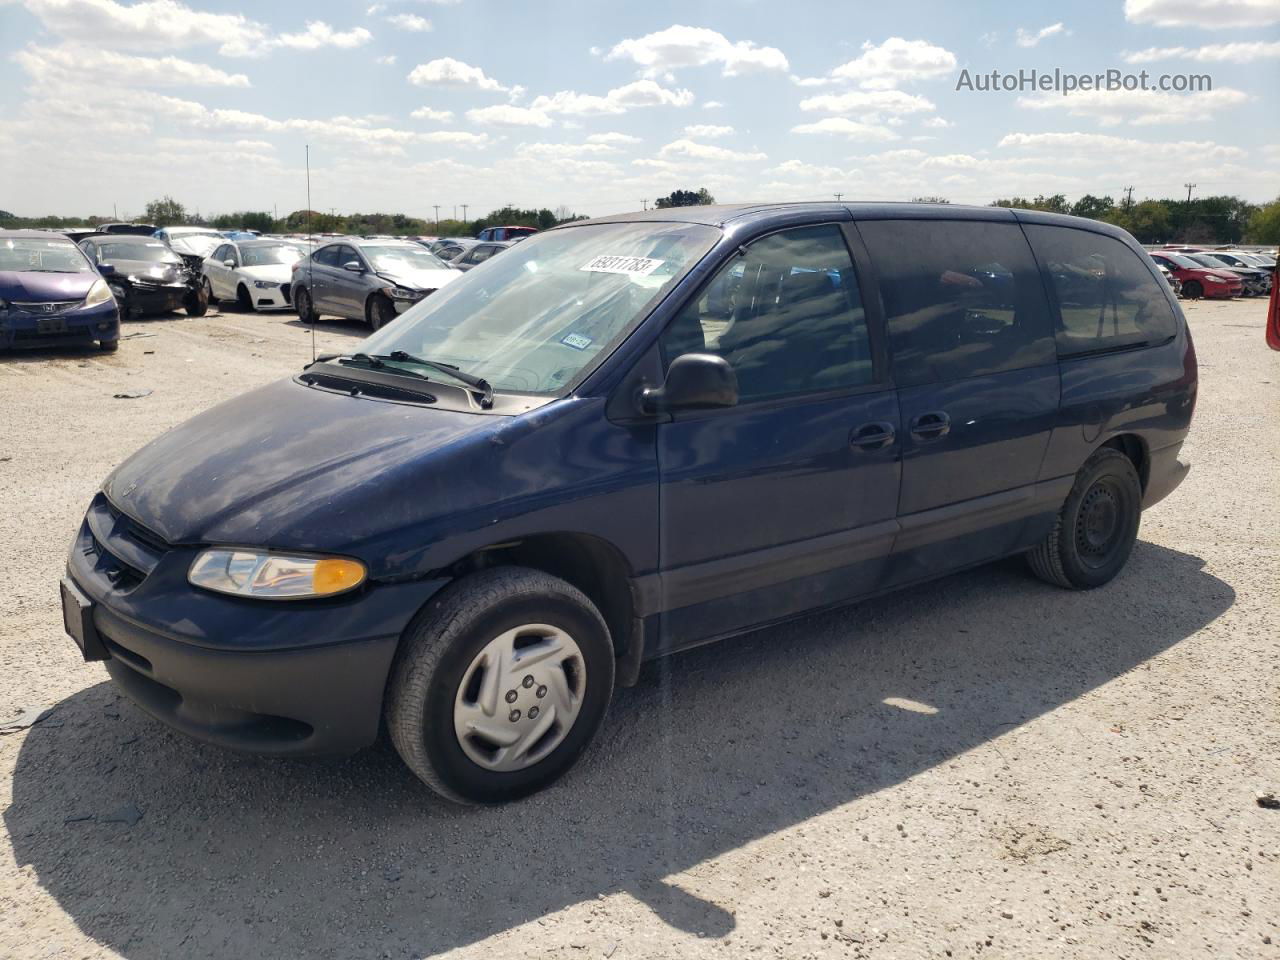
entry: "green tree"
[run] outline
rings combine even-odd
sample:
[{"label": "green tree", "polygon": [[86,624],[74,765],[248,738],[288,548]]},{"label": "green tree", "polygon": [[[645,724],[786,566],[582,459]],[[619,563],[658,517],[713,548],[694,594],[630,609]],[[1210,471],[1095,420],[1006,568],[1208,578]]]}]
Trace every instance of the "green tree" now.
[{"label": "green tree", "polygon": [[704,187],[696,191],[686,190],[674,190],[669,196],[658,198],[655,202],[655,207],[662,209],[684,206],[707,205],[716,203],[714,198]]},{"label": "green tree", "polygon": [[1246,239],[1251,243],[1280,245],[1280,197],[1276,201],[1257,207],[1248,222]]},{"label": "green tree", "polygon": [[1070,211],[1073,215],[1095,219],[1102,219],[1114,206],[1114,202],[1111,196],[1097,197],[1087,193],[1071,205]]},{"label": "green tree", "polygon": [[181,224],[187,222],[187,216],[184,206],[169,195],[165,196],[159,199],[151,201],[146,204],[146,221],[157,226],[165,226]]},{"label": "green tree", "polygon": [[944,197],[938,196],[920,196],[912,198],[912,202],[921,203],[946,204],[950,204],[950,200]]}]

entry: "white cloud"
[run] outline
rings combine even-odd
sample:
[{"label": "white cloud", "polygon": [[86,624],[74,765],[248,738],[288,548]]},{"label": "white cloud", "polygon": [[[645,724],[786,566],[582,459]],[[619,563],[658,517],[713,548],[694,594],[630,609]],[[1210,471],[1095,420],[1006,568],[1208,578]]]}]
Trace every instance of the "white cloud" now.
[{"label": "white cloud", "polygon": [[549,96],[539,96],[532,102],[532,108],[546,112],[581,116],[592,115],[621,114],[632,108],[651,106],[687,106],[694,101],[693,93],[685,89],[673,90],[662,87],[653,80],[644,79],[610,90],[603,96],[579,93],[571,91],[561,91]]},{"label": "white cloud", "polygon": [[825,134],[840,135],[866,142],[882,142],[898,139],[898,135],[886,127],[852,120],[845,117],[827,117],[815,122],[801,124],[791,128],[792,133],[805,134]]},{"label": "white cloud", "polygon": [[1128,22],[1165,27],[1194,27],[1208,29],[1224,29],[1266,26],[1280,22],[1280,5],[1273,0],[1125,0],[1124,13]]},{"label": "white cloud", "polygon": [[730,77],[752,72],[789,69],[787,59],[780,50],[772,47],[761,47],[749,41],[730,42],[722,33],[706,28],[674,25],[663,30],[634,39],[623,39],[606,54],[605,60],[629,59],[641,67],[645,77],[652,77],[680,68],[720,64],[722,75]]},{"label": "white cloud", "polygon": [[1076,159],[1100,160],[1108,163],[1138,158],[1166,167],[1168,156],[1195,157],[1198,163],[1213,163],[1230,159],[1242,159],[1247,155],[1243,149],[1206,141],[1187,141],[1156,143],[1109,135],[1075,132],[1053,133],[1013,133],[1005,135],[997,145],[1002,148],[1008,147],[1039,152],[1053,158],[1072,156]]},{"label": "white cloud", "polygon": [[446,110],[440,110],[424,106],[412,111],[410,115],[413,118],[442,122],[446,122],[452,119],[454,115],[452,111]]},{"label": "white cloud", "polygon": [[948,128],[954,125],[954,124],[941,117],[934,116],[923,120],[920,125],[925,128],[938,129]]},{"label": "white cloud", "polygon": [[387,22],[400,29],[410,32],[428,32],[433,29],[431,20],[411,13],[398,13],[384,17]]},{"label": "white cloud", "polygon": [[308,21],[304,31],[292,34],[282,34],[272,41],[271,45],[300,50],[312,50],[328,47],[347,49],[358,47],[368,42],[372,37],[371,32],[360,26],[347,31],[336,31],[326,23],[318,21]]},{"label": "white cloud", "polygon": [[487,76],[482,69],[449,57],[432,60],[415,67],[408,75],[409,83],[420,86],[434,86],[452,88],[465,88],[470,87],[484,91],[504,92],[508,89],[494,79]]},{"label": "white cloud", "polygon": [[1093,118],[1105,127],[1127,123],[1132,125],[1175,124],[1211,121],[1220,111],[1242,105],[1251,98],[1240,90],[1225,88],[1191,94],[1162,93],[1151,91],[1102,90],[1079,91],[1064,95],[1047,92],[1018,98],[1018,106],[1035,110],[1064,110],[1072,116]]},{"label": "white cloud", "polygon": [[683,131],[687,137],[717,138],[733,134],[734,130],[732,126],[720,125],[697,124],[686,126]]},{"label": "white cloud", "polygon": [[825,78],[810,78],[793,77],[793,82],[801,86],[822,86],[839,82],[853,82],[865,89],[893,89],[901,84],[937,77],[955,70],[957,63],[955,55],[950,51],[922,40],[907,40],[900,37],[891,37],[878,46],[868,41],[862,45],[863,54],[831,70]]},{"label": "white cloud", "polygon": [[397,60],[397,56],[393,54],[386,55],[375,57],[377,63],[383,65],[394,65]]},{"label": "white cloud", "polygon": [[44,47],[33,44],[14,54],[13,58],[30,76],[48,81],[55,72],[63,78],[83,79],[85,71],[99,71],[108,74],[112,83],[126,85],[175,86],[250,87],[247,75],[229,73],[205,64],[195,63],[170,56],[155,58],[120,53],[78,44],[66,44],[55,47]]},{"label": "white cloud", "polygon": [[641,138],[619,132],[603,132],[592,134],[587,136],[586,141],[589,143],[612,145],[627,145],[641,142]]},{"label": "white cloud", "polygon": [[1280,58],[1280,42],[1253,41],[1206,45],[1199,47],[1180,46],[1159,48],[1153,47],[1138,51],[1125,53],[1124,61],[1131,64],[1140,64],[1172,59],[1184,59],[1199,62],[1223,62],[1243,64],[1265,59]]},{"label": "white cloud", "polygon": [[722,102],[711,100],[713,101],[708,101],[703,104],[703,109],[711,110],[723,108],[724,104]]},{"label": "white cloud", "polygon": [[550,127],[553,123],[552,118],[543,110],[527,107],[521,107],[508,104],[501,104],[466,111],[467,118],[473,122],[484,125]]},{"label": "white cloud", "polygon": [[1037,31],[1031,32],[1019,27],[1016,32],[1015,42],[1019,47],[1029,48],[1037,46],[1043,40],[1056,35],[1069,35],[1062,22],[1056,22]]},{"label": "white cloud", "polygon": [[686,139],[679,139],[663,146],[658,152],[658,156],[663,159],[683,158],[721,162],[752,162],[767,159],[766,154],[758,152],[742,152],[706,144],[702,144]]},{"label": "white cloud", "polygon": [[824,94],[804,99],[799,103],[802,111],[820,111],[837,114],[887,114],[896,116],[915,113],[935,111],[936,107],[931,101],[921,96],[908,94],[897,90],[864,90],[833,94]]},{"label": "white cloud", "polygon": [[516,149],[519,155],[545,159],[578,158],[615,154],[617,150],[612,145],[591,142],[574,144],[570,143],[549,143],[540,142],[522,144]]}]

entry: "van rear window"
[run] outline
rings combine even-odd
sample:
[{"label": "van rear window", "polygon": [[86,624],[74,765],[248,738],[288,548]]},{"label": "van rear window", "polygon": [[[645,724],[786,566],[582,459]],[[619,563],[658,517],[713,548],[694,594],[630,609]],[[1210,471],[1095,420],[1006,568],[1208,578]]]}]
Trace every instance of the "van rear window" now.
[{"label": "van rear window", "polygon": [[1175,335],[1178,321],[1159,280],[1133,250],[1116,239],[1085,230],[1039,225],[1026,225],[1026,231],[1041,266],[1049,273],[1062,318],[1056,333],[1059,355],[1064,357],[1167,341]]}]

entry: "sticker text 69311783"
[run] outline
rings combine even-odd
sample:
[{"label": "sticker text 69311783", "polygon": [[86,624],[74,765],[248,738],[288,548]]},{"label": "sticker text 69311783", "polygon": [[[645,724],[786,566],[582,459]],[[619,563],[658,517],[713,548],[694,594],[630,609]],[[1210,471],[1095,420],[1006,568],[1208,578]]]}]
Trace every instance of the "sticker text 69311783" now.
[{"label": "sticker text 69311783", "polygon": [[583,271],[641,276],[647,276],[663,264],[664,260],[642,257],[610,255],[602,255],[596,257],[579,269]]}]

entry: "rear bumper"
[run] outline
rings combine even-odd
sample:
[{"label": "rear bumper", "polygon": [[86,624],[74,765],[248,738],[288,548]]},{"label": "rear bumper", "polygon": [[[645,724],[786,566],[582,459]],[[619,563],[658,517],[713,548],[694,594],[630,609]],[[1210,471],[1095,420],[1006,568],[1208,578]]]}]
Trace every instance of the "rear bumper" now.
[{"label": "rear bumper", "polygon": [[1147,483],[1142,504],[1143,509],[1149,508],[1162,500],[1175,490],[1185,478],[1190,469],[1190,463],[1180,456],[1182,442],[1149,453],[1150,458]]}]

